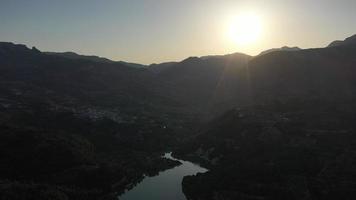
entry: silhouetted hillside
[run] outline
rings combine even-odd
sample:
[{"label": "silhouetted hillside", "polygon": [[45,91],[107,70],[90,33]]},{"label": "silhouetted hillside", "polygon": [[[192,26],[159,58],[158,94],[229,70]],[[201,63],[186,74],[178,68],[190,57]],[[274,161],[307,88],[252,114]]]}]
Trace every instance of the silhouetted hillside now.
[{"label": "silhouetted hillside", "polygon": [[354,36],[349,37],[342,41],[338,40],[336,41],[332,41],[334,42],[330,43],[328,47],[340,46],[347,45],[355,45],[356,43],[356,35],[352,35]]},{"label": "silhouetted hillside", "polygon": [[355,116],[354,111],[356,107],[355,101],[356,79],[355,73],[356,59],[356,46],[348,45],[344,45],[333,48],[315,49],[288,52],[284,51],[273,52],[254,58],[248,64],[249,80],[250,105],[237,108],[228,112],[204,126],[191,137],[176,154],[181,157],[199,162],[211,169],[208,173],[187,177],[183,180],[183,189],[189,199],[302,199],[349,199],[356,196],[355,183],[355,158],[356,128],[354,124]]},{"label": "silhouetted hillside", "polygon": [[115,63],[119,63],[130,67],[140,68],[147,67],[144,65],[135,63],[131,63],[122,61],[113,61],[109,59],[101,57],[96,56],[92,56],[80,55],[73,52],[65,52],[61,53],[53,52],[45,52],[45,54],[50,55],[58,56],[60,57],[72,59],[86,60],[89,61],[105,63],[111,63],[111,64]]},{"label": "silhouetted hillside", "polygon": [[355,67],[356,59],[355,55],[356,51],[356,45],[354,46],[341,46],[337,48],[313,49],[300,51],[284,52],[275,52],[257,57],[250,62],[249,67],[249,71],[251,79],[251,94],[255,96],[252,98],[260,103],[266,103],[266,101],[280,101],[282,102],[290,100],[301,101],[306,101],[310,99],[324,101],[341,101],[354,98],[355,80]]},{"label": "silhouetted hillside", "polygon": [[146,175],[152,175],[179,163],[160,158],[162,153],[171,150],[176,150],[176,155],[200,163],[209,168],[209,173],[184,178],[183,189],[190,200],[207,199],[351,199],[356,196],[355,186],[356,132],[355,126],[356,92],[356,46],[353,42],[353,36],[343,42],[328,48],[300,50],[277,50],[255,57],[237,53],[220,56],[191,57],[179,62],[157,64],[146,67],[134,67],[129,63],[112,61],[97,57],[83,56],[72,53],[44,53],[35,48],[0,42],[0,197],[6,199],[115,199],[117,194],[132,187]]},{"label": "silhouetted hillside", "polygon": [[263,51],[259,54],[259,56],[269,53],[279,51],[297,51],[302,50],[298,47],[289,47],[285,46],[280,48],[275,48]]},{"label": "silhouetted hillside", "polygon": [[96,56],[90,56],[80,55],[73,52],[65,52],[61,53],[53,52],[44,52],[49,55],[53,55],[66,58],[73,59],[78,59],[91,61],[100,62],[108,63],[112,63],[115,62],[109,59]]},{"label": "silhouetted hillside", "polygon": [[30,49],[23,45],[15,45],[11,43],[0,43],[0,152],[0,197],[6,199],[99,199],[112,193],[114,200],[116,194],[125,190],[142,179],[144,174],[152,175],[163,169],[178,164],[159,157],[162,151],[172,143],[171,129],[167,127],[157,112],[150,108],[145,87],[145,70],[134,68],[118,63],[109,63],[93,61],[82,59],[71,59],[42,53],[34,48]]},{"label": "silhouetted hillside", "polygon": [[[182,110],[189,110],[189,112],[198,113],[208,115],[219,113],[224,110],[240,103],[245,103],[246,99],[244,94],[246,86],[246,66],[251,57],[243,54],[230,54],[232,55],[201,57],[190,57],[178,63],[170,63],[168,66],[164,64],[164,69],[159,71],[155,77],[156,89],[156,93],[169,99],[172,101],[176,101]],[[161,66],[157,65],[156,68]]]},{"label": "silhouetted hillside", "polygon": [[[110,106],[130,100],[131,104],[136,100],[140,101],[138,96],[145,96],[144,87],[143,69],[132,68],[120,63],[97,62],[84,59],[69,59],[42,53],[38,51],[28,49],[24,46],[14,45],[9,45],[7,42],[0,45],[0,60],[1,80],[6,88],[3,90],[16,90],[23,96],[31,96],[31,92],[35,92],[44,93],[41,95],[32,95],[32,97],[41,96],[41,101],[46,101],[44,97],[48,98],[55,97],[62,98],[59,102],[62,104],[66,103],[75,101],[82,105],[89,103],[94,104],[98,103],[102,105],[107,104]],[[109,100],[114,98],[115,101]]]}]

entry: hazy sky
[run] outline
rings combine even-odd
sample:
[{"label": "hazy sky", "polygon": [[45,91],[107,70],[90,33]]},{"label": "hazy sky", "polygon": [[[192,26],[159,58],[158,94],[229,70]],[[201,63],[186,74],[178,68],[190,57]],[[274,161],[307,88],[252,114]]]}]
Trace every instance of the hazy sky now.
[{"label": "hazy sky", "polygon": [[[44,51],[74,51],[78,53],[103,56],[115,60],[122,60],[147,64],[168,61],[181,60],[189,56],[195,56],[241,52],[254,55],[265,49],[287,45],[305,48],[325,46],[333,40],[340,39],[356,34],[356,0],[251,0],[247,1],[237,0],[0,0],[0,41],[6,41],[25,44],[31,47],[35,46]],[[226,37],[226,26],[229,22],[229,16],[245,11],[258,13],[263,22],[263,31],[258,41],[254,44],[241,46],[234,43]]]}]

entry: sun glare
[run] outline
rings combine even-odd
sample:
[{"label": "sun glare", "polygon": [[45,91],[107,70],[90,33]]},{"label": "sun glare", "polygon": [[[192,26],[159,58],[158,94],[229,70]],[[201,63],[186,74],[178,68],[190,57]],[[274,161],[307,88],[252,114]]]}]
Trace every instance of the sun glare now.
[{"label": "sun glare", "polygon": [[250,45],[256,42],[260,38],[262,31],[262,23],[261,19],[257,14],[253,13],[244,13],[231,18],[231,22],[230,20],[228,30],[228,35],[229,39],[237,45]]}]

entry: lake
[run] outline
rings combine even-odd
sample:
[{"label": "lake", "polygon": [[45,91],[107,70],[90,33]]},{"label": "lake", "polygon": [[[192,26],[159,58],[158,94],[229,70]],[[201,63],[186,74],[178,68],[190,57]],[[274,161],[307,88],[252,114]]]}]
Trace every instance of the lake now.
[{"label": "lake", "polygon": [[206,172],[208,170],[190,162],[177,159],[172,157],[171,153],[166,153],[164,156],[165,158],[180,161],[182,164],[173,168],[161,172],[156,176],[150,177],[146,177],[136,186],[119,197],[120,200],[182,200],[186,200],[185,196],[182,191],[182,181],[184,176],[193,175]]}]

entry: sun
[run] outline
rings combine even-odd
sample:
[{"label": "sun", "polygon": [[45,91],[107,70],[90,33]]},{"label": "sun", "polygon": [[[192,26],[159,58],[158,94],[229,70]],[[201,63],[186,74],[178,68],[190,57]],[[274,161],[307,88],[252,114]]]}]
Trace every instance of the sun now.
[{"label": "sun", "polygon": [[263,27],[262,22],[260,16],[256,14],[251,12],[252,13],[243,13],[233,17],[230,20],[228,30],[228,35],[229,39],[237,45],[250,45],[255,43],[260,39]]}]

